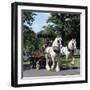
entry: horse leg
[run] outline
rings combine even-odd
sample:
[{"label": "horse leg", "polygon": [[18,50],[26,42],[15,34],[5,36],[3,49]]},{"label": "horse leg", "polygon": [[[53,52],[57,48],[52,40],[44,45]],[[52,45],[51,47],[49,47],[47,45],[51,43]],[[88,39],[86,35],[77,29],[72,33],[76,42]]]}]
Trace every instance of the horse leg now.
[{"label": "horse leg", "polygon": [[46,70],[50,71],[50,68],[48,63],[49,61],[47,54],[45,55],[46,59]]},{"label": "horse leg", "polygon": [[75,59],[73,55],[72,58],[71,64],[74,65],[74,64]]},{"label": "horse leg", "polygon": [[60,71],[59,62],[60,58],[57,58],[55,71],[58,72]]},{"label": "horse leg", "polygon": [[66,56],[66,61],[68,61],[69,55],[68,54],[64,55]]},{"label": "horse leg", "polygon": [[56,59],[52,58],[52,63],[51,70],[53,70],[55,66],[55,60]]}]

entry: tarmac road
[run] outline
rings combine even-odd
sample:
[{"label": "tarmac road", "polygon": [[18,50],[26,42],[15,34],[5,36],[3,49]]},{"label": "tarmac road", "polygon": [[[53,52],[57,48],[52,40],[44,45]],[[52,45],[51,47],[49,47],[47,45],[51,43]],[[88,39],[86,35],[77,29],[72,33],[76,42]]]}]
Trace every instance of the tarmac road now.
[{"label": "tarmac road", "polygon": [[25,70],[23,73],[23,77],[31,77],[44,76],[58,76],[71,75],[79,75],[80,73],[80,69],[72,69],[62,70],[58,72],[52,71],[48,71],[44,69],[39,70],[33,69],[29,70]]}]

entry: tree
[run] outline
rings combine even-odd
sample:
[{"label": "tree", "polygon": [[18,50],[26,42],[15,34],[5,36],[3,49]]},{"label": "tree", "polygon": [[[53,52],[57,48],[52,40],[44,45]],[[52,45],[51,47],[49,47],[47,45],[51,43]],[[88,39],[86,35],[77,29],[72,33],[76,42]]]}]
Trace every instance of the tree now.
[{"label": "tree", "polygon": [[80,47],[80,15],[78,14],[62,13],[56,13],[58,12],[54,13],[51,13],[51,14],[47,22],[49,24],[53,25],[53,29],[61,33],[63,41],[63,45],[67,45],[68,41],[73,38],[76,38],[77,42],[77,47]]},{"label": "tree", "polygon": [[31,55],[35,49],[36,50],[38,47],[38,42],[37,44],[38,41],[36,35],[36,34],[32,29],[32,24],[36,15],[36,14],[29,11],[24,10],[23,12],[22,10],[22,28],[23,34],[22,32],[23,36],[23,47],[28,53],[29,51]]},{"label": "tree", "polygon": [[29,26],[31,26],[34,20],[36,14],[32,12],[25,10],[23,10],[22,13],[22,20],[23,26],[26,22]]}]

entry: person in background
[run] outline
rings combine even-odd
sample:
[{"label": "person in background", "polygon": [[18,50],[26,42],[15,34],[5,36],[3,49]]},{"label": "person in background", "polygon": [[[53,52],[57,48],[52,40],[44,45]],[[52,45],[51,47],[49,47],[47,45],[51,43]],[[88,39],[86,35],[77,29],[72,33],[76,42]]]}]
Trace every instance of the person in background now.
[{"label": "person in background", "polygon": [[52,40],[51,40],[48,38],[47,38],[44,43],[43,46],[43,50],[45,50],[45,48],[52,45]]}]

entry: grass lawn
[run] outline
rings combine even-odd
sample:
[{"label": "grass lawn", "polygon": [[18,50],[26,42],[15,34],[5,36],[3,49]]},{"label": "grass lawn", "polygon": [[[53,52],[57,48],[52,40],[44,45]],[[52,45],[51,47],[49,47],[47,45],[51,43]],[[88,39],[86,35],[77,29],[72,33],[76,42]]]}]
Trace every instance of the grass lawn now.
[{"label": "grass lawn", "polygon": [[71,57],[67,62],[64,57],[61,62],[60,62],[63,68],[64,66],[65,68],[68,67],[75,67],[80,68],[80,58],[78,57],[79,58],[75,58],[75,60],[74,64],[71,64],[71,60],[72,62]]}]

